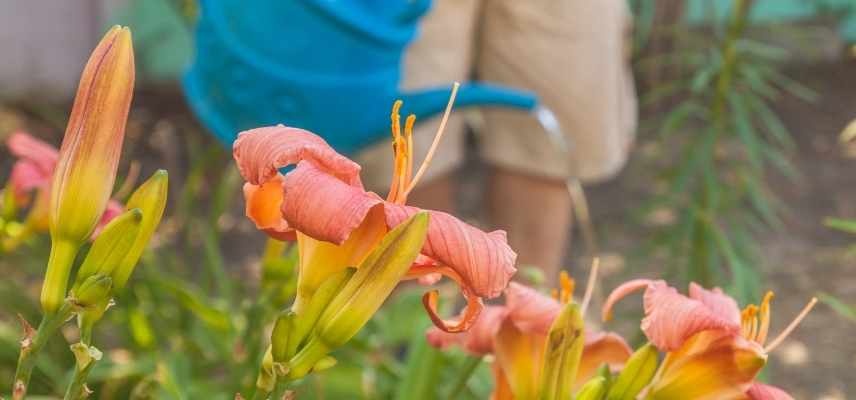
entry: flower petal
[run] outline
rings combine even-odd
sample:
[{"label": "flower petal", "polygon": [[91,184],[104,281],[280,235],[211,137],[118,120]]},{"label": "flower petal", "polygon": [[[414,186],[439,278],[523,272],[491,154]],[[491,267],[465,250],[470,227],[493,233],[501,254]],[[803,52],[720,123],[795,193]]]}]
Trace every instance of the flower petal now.
[{"label": "flower petal", "polygon": [[691,281],[689,288],[689,297],[699,301],[706,305],[712,312],[737,325],[741,323],[740,310],[736,301],[728,295],[724,294],[719,287],[708,290]]},{"label": "flower petal", "polygon": [[22,203],[27,197],[27,193],[37,188],[50,186],[51,174],[45,175],[35,162],[25,159],[21,159],[14,164],[11,171],[9,181],[14,192],[16,200]]},{"label": "flower petal", "polygon": [[[493,298],[501,294],[516,271],[515,267],[516,253],[508,246],[504,231],[496,231],[488,233],[469,225],[449,214],[437,211],[429,211],[430,219],[428,237],[422,250],[423,254],[450,268],[459,274],[462,280],[461,284],[480,297]],[[386,207],[387,223],[390,227],[394,227],[421,209],[413,207],[387,203]]]},{"label": "flower petal", "polygon": [[754,383],[747,392],[748,397],[752,400],[793,400],[793,398],[786,392],[774,386],[757,383]]},{"label": "flower petal", "polygon": [[635,279],[624,283],[612,291],[605,302],[602,311],[602,318],[605,322],[612,318],[612,309],[617,302],[632,293],[647,287],[654,281],[647,279]]},{"label": "flower petal", "polygon": [[657,281],[650,284],[644,295],[644,307],[646,316],[641,323],[641,328],[651,342],[662,351],[670,351],[678,349],[684,342],[688,338],[699,332],[712,329],[725,331],[731,333],[737,333],[740,329],[739,323],[736,324],[726,316],[718,314],[700,301],[692,299],[679,293],[662,281]]},{"label": "flower petal", "polygon": [[614,290],[609,296],[604,306],[603,315],[605,320],[611,318],[611,309],[618,300],[642,288],[646,289],[644,296],[644,305],[645,317],[642,321],[641,328],[652,343],[662,351],[670,351],[678,349],[686,339],[701,331],[715,329],[735,333],[740,330],[739,320],[735,321],[722,293],[704,291],[701,287],[695,289],[695,295],[703,298],[714,307],[709,307],[705,302],[684,296],[661,280],[656,281],[639,279],[627,282]]},{"label": "flower petal", "polygon": [[739,335],[715,330],[709,330],[697,334],[687,340],[681,348],[667,356],[649,389],[647,398],[661,400],[681,399],[716,400],[745,399],[747,391],[758,373],[766,362],[766,355],[760,346],[743,338]]},{"label": "flower petal", "polygon": [[58,151],[55,147],[32,136],[26,133],[18,131],[12,134],[7,140],[7,145],[11,154],[23,160],[28,160],[33,162],[44,175],[51,176],[56,166],[58,158]]},{"label": "flower petal", "polygon": [[346,157],[339,154],[320,137],[310,132],[300,129],[279,125],[248,130],[240,133],[233,146],[233,154],[241,174],[247,182],[258,186],[278,175],[281,168],[307,160],[317,168],[336,177],[351,186],[362,187],[359,176],[360,166]]},{"label": "flower petal", "polygon": [[616,371],[621,369],[626,361],[632,354],[632,350],[623,338],[617,334],[610,332],[586,332],[585,337],[585,344],[575,380],[575,387],[580,387],[593,377],[600,366],[605,364],[609,366],[612,371]]},{"label": "flower petal", "polygon": [[508,308],[501,306],[486,306],[469,331],[457,333],[448,333],[436,327],[432,327],[427,331],[426,336],[429,343],[433,346],[441,349],[445,349],[453,345],[461,346],[465,350],[473,355],[480,356],[493,352],[493,338],[498,331],[501,324],[508,314]]},{"label": "flower petal", "polygon": [[384,202],[378,196],[359,187],[351,186],[320,169],[312,163],[301,161],[296,168],[285,176],[283,181],[284,195],[280,209],[282,216],[289,226],[315,239],[340,244],[348,238],[351,232],[359,226],[373,207]]},{"label": "flower petal", "polygon": [[547,342],[546,335],[521,332],[510,319],[505,319],[494,339],[494,351],[496,362],[505,374],[515,399],[537,399],[542,370],[544,353]]},{"label": "flower petal", "polygon": [[513,322],[522,332],[529,333],[536,333],[546,335],[549,331],[551,326],[557,315],[561,312],[562,306],[558,301],[541,293],[534,289],[514,282],[511,282],[505,292],[506,298],[506,304],[510,311],[510,317]]}]

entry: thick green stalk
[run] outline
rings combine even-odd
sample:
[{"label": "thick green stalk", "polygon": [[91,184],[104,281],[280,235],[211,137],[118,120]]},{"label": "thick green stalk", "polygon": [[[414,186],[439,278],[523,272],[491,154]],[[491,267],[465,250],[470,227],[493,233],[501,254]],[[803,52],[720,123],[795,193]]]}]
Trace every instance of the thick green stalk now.
[{"label": "thick green stalk", "polygon": [[48,341],[71,315],[72,311],[72,306],[67,300],[55,313],[49,314],[44,316],[37,330],[34,333],[31,328],[25,326],[25,338],[22,342],[13,387],[12,400],[20,400],[25,397],[37,356]]},{"label": "thick green stalk", "polygon": [[[735,47],[737,40],[742,36],[747,20],[751,0],[735,0],[732,20],[721,49],[722,61],[722,66],[717,78],[714,96],[711,105],[710,123],[712,127],[708,132],[714,144],[703,155],[703,163],[710,167],[701,169],[702,173],[706,174],[715,169],[714,148],[719,135],[725,131],[727,123],[725,109],[729,94],[732,88],[732,79],[734,75],[738,59]],[[711,269],[711,251],[706,230],[708,225],[716,222],[714,193],[710,186],[711,179],[716,177],[702,177],[699,205],[699,211],[696,216],[698,220],[692,238],[691,267],[697,271],[696,279],[704,286],[710,286],[714,284]]]},{"label": "thick green stalk", "polygon": [[64,400],[79,400],[86,399],[89,394],[89,390],[86,386],[86,382],[90,371],[95,363],[96,362],[92,361],[82,369],[75,367],[72,380],[67,389]]}]

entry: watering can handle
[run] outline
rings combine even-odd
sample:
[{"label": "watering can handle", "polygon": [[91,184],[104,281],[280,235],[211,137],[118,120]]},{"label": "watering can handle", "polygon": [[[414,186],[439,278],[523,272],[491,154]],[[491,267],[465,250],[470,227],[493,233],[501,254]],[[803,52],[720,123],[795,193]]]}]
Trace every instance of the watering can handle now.
[{"label": "watering can handle", "polygon": [[[520,109],[529,111],[534,110],[538,103],[537,98],[534,93],[486,83],[463,84],[459,89],[455,101],[455,107],[484,106],[495,106]],[[451,93],[451,85],[447,86],[435,87],[402,94],[406,111],[414,114],[419,118],[429,117],[442,112],[445,108]]]}]

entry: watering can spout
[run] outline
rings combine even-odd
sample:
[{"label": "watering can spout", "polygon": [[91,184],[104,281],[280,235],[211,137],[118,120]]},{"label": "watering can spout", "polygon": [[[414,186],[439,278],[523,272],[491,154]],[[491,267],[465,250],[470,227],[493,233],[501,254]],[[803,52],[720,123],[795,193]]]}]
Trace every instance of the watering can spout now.
[{"label": "watering can spout", "polygon": [[[463,85],[459,88],[454,105],[455,109],[465,108],[471,106],[497,106],[515,108],[528,111],[534,109],[537,104],[537,99],[534,94],[527,92],[496,85],[477,83]],[[416,114],[417,120],[430,117],[443,112],[448,102],[452,86],[450,85],[403,93],[398,97],[403,100],[403,112],[407,114]]]}]

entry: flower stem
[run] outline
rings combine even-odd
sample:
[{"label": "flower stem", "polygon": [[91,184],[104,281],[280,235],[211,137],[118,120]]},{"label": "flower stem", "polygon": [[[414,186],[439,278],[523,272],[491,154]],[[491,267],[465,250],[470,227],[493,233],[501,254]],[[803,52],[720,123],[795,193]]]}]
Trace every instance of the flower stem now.
[{"label": "flower stem", "polygon": [[25,397],[30,379],[37,357],[41,350],[48,341],[71,315],[72,311],[72,305],[67,301],[54,313],[44,315],[38,329],[33,333],[30,328],[26,328],[28,331],[22,343],[16,370],[14,382],[12,400],[20,400]]},{"label": "flower stem", "polygon": [[95,363],[94,360],[88,363],[85,367],[81,368],[75,367],[72,380],[67,389],[64,400],[81,400],[87,398],[90,392],[86,386],[86,382],[90,371]]}]

